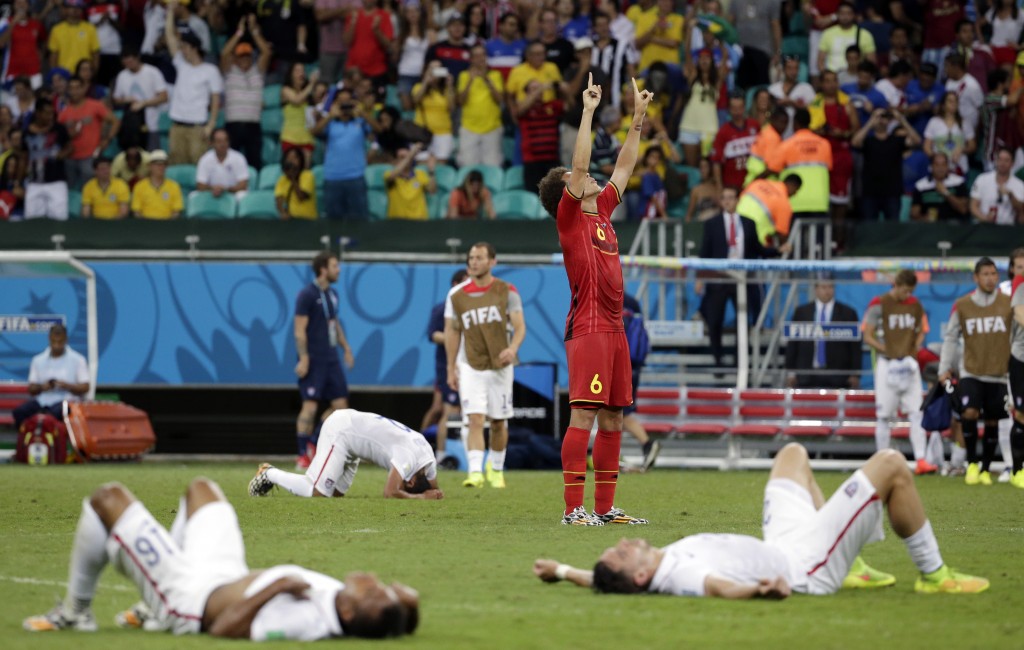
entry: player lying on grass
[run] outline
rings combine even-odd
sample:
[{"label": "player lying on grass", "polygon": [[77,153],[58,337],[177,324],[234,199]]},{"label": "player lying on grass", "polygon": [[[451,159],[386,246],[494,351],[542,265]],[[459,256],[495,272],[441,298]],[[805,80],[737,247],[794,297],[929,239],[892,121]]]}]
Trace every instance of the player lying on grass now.
[{"label": "player lying on grass", "polygon": [[71,554],[68,589],[64,600],[47,614],[26,619],[22,625],[28,631],[97,630],[91,607],[99,578],[108,561],[135,583],[144,601],[116,618],[120,625],[185,634],[205,633],[228,638],[314,640],[339,636],[394,637],[413,632],[418,622],[418,594],[401,584],[384,585],[370,573],[351,573],[342,581],[295,565],[281,565],[251,572],[246,565],[244,545],[235,512],[215,482],[198,477],[189,484],[169,533],[123,485],[112,483],[100,487],[83,504]]},{"label": "player lying on grass", "polygon": [[444,493],[437,487],[435,455],[430,445],[421,434],[381,415],[349,409],[334,411],[323,423],[314,458],[304,474],[296,474],[280,470],[267,463],[262,464],[248,486],[249,496],[264,496],[276,485],[298,496],[344,496],[351,486],[361,458],[389,470],[384,490],[385,498],[426,499],[442,499]]},{"label": "player lying on grass", "polygon": [[763,539],[733,534],[695,534],[660,549],[642,539],[624,540],[603,552],[592,572],[545,559],[536,560],[533,572],[545,582],[565,580],[603,592],[626,593],[651,592],[685,596],[710,596],[733,599],[785,598],[792,592],[820,595],[831,594],[848,584],[850,570],[864,544],[882,539],[882,508],[885,503],[893,530],[901,537],[921,573],[914,590],[921,593],[979,593],[989,588],[988,580],[953,571],[945,564],[903,455],[893,450],[878,451],[826,501],[813,475],[805,448],[792,442],[777,454],[764,494]]}]

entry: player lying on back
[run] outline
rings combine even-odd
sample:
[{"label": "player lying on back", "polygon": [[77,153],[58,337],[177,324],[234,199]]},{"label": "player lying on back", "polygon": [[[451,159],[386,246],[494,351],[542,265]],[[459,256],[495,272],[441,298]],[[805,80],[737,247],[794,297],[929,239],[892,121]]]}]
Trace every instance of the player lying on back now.
[{"label": "player lying on back", "polygon": [[599,591],[625,594],[651,592],[683,596],[708,596],[732,599],[785,598],[793,592],[815,595],[832,594],[844,586],[850,569],[865,544],[883,539],[882,511],[885,504],[893,531],[901,537],[920,574],[914,589],[920,593],[979,593],[989,588],[989,580],[956,572],[945,564],[904,456],[895,450],[878,451],[826,501],[814,478],[805,447],[791,442],[777,454],[765,491],[763,510],[763,540],[744,535],[703,533],[689,536],[661,549],[641,539],[625,539],[603,552],[592,572],[545,559],[536,560],[533,573],[548,583],[564,580]]},{"label": "player lying on back", "polygon": [[351,409],[341,409],[332,413],[323,424],[315,455],[304,475],[281,471],[268,463],[262,464],[247,488],[250,496],[265,496],[276,485],[300,497],[343,497],[351,485],[362,458],[389,470],[384,489],[385,498],[426,499],[441,499],[444,495],[437,485],[435,456],[431,446],[421,434],[399,423],[380,415]]}]

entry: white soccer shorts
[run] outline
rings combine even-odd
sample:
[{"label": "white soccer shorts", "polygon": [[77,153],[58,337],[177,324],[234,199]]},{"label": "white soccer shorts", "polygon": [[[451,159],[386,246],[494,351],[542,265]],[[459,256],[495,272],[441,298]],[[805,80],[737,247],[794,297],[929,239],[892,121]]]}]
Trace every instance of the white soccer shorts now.
[{"label": "white soccer shorts", "polygon": [[317,450],[306,472],[306,476],[313,484],[316,491],[325,496],[330,497],[337,493],[344,495],[350,489],[358,468],[359,458],[349,460],[345,440],[346,432],[351,425],[351,414],[345,411],[336,411],[329,420],[324,423],[317,445]]},{"label": "white soccer shorts", "polygon": [[876,401],[876,418],[889,419],[896,417],[897,413],[909,414],[920,410],[923,402],[922,385],[919,365],[914,357],[906,357],[902,359],[891,359],[878,357],[874,373]]},{"label": "white soccer shorts", "polygon": [[462,410],[465,415],[474,414],[484,414],[492,420],[509,420],[513,415],[512,395],[513,383],[513,366],[509,365],[497,370],[477,370],[465,363],[460,362],[458,366],[459,374],[459,393],[462,404]]}]

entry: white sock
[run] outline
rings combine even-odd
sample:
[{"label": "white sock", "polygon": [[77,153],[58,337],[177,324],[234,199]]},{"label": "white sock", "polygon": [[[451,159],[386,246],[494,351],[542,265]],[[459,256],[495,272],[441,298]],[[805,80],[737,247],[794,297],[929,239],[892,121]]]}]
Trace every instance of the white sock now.
[{"label": "white sock", "polygon": [[269,468],[266,472],[266,476],[268,480],[297,496],[304,497],[312,497],[314,488],[313,484],[306,475],[295,474],[275,468]]},{"label": "white sock", "polygon": [[950,458],[950,463],[953,468],[963,468],[966,461],[966,448],[955,444],[952,447]]},{"label": "white sock", "polygon": [[468,469],[470,473],[483,471],[484,455],[484,450],[471,450],[467,451]]},{"label": "white sock", "polygon": [[1012,453],[1010,443],[1010,434],[1012,426],[1012,418],[1005,418],[998,421],[998,440],[1005,468],[1012,468]]},{"label": "white sock", "polygon": [[936,539],[929,521],[927,519],[923,526],[916,532],[903,540],[914,563],[922,573],[932,573],[943,566],[943,562]]},{"label": "white sock", "polygon": [[876,422],[876,430],[875,434],[876,446],[876,450],[879,451],[889,449],[891,437],[890,424],[888,419],[878,419]]},{"label": "white sock", "polygon": [[185,527],[187,523],[187,505],[184,495],[179,500],[179,506],[177,510],[175,518],[170,528],[169,532],[173,541],[177,544],[179,548],[184,548],[185,532]]},{"label": "white sock", "polygon": [[435,449],[435,459],[437,463],[440,463],[446,455],[446,453],[442,451],[436,451]]},{"label": "white sock", "polygon": [[68,587],[65,605],[74,612],[80,612],[88,609],[95,594],[99,578],[108,560],[106,549],[108,532],[87,498],[83,500],[82,510],[77,526],[71,555],[68,582]]},{"label": "white sock", "polygon": [[926,460],[933,465],[941,466],[944,461],[944,451],[941,434],[936,431],[930,433],[927,445]]},{"label": "white sock", "polygon": [[909,415],[910,427],[910,431],[909,435],[915,460],[920,460],[925,458],[926,454],[927,441],[925,432],[921,425],[923,415],[921,411],[914,411]]},{"label": "white sock", "polygon": [[505,462],[506,450],[497,451],[492,449],[489,453],[489,459],[493,470],[498,471],[503,471]]}]

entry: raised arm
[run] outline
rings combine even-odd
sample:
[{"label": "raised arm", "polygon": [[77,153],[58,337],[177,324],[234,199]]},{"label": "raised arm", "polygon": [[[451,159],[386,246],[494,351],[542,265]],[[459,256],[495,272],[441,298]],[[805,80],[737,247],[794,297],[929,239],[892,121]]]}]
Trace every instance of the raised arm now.
[{"label": "raised arm", "polygon": [[552,583],[564,580],[571,582],[581,587],[591,587],[593,582],[593,571],[580,569],[549,559],[537,559],[533,566],[533,573],[543,581]]},{"label": "raised arm", "polygon": [[634,115],[630,129],[625,141],[620,150],[615,167],[610,180],[620,192],[624,190],[635,168],[639,151],[640,134],[647,107],[653,98],[653,93],[647,90],[639,90],[634,77],[632,81],[634,90]]},{"label": "raised arm", "polygon": [[591,132],[593,116],[601,100],[601,87],[593,84],[593,75],[589,72],[587,85],[582,94],[583,110],[575,144],[570,177],[567,185],[569,193],[575,197],[582,197],[586,179],[589,171],[592,145],[592,136]]},{"label": "raised arm", "polygon": [[165,27],[164,31],[165,39],[165,44],[169,53],[172,58],[179,52],[179,37],[175,21],[174,10],[178,4],[178,0],[169,0],[167,4],[165,15]]}]

